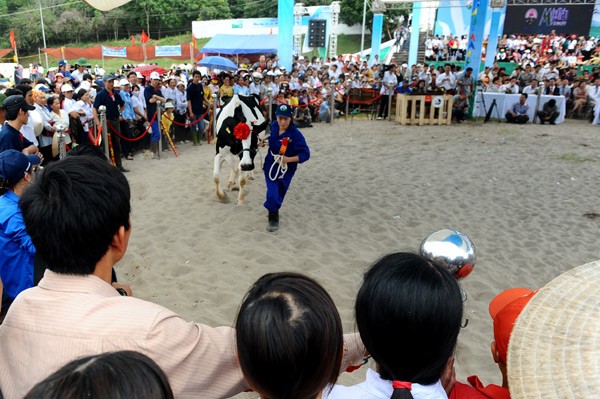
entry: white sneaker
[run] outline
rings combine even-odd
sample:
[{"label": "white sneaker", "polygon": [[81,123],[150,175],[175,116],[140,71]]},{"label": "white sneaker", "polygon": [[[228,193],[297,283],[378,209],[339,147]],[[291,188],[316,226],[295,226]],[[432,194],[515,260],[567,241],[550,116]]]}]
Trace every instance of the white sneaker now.
[{"label": "white sneaker", "polygon": [[380,120],[384,119],[383,118],[379,116],[375,119]]}]

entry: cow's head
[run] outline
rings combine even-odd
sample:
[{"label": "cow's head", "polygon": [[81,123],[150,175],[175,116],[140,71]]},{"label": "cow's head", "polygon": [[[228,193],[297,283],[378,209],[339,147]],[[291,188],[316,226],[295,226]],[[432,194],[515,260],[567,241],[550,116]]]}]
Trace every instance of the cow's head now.
[{"label": "cow's head", "polygon": [[258,147],[258,135],[263,132],[267,126],[267,122],[262,113],[259,106],[259,102],[257,96],[238,96],[239,105],[246,123],[252,132],[242,143],[243,150],[240,165],[241,170],[247,171],[255,169],[254,168],[253,160]]}]

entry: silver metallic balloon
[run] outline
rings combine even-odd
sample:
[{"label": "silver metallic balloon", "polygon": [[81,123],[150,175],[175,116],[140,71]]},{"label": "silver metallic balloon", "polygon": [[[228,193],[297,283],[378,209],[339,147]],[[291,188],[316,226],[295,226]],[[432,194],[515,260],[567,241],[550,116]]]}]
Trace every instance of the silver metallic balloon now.
[{"label": "silver metallic balloon", "polygon": [[464,278],[470,274],[474,267],[476,259],[475,246],[469,237],[463,233],[452,229],[442,229],[432,233],[422,241],[419,251],[421,255],[433,262],[445,268],[458,279]]}]

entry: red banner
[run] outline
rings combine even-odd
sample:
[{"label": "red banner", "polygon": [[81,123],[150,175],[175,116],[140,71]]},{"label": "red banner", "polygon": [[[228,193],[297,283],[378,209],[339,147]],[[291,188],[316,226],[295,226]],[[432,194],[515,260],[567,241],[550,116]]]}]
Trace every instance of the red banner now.
[{"label": "red banner", "polygon": [[13,30],[10,30],[10,41],[12,49],[15,49],[16,47],[15,35]]}]

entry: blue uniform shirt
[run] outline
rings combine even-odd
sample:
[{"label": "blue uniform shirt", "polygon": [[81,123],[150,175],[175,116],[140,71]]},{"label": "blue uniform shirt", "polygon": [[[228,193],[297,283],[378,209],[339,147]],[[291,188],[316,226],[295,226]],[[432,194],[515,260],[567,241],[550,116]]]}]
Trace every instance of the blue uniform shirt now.
[{"label": "blue uniform shirt", "polygon": [[93,107],[97,109],[102,105],[106,106],[106,115],[107,119],[118,119],[120,115],[120,109],[124,104],[123,100],[120,95],[119,95],[113,91],[113,95],[111,96],[106,89],[102,89],[97,95],[94,102]]},{"label": "blue uniform shirt", "polygon": [[147,114],[147,118],[150,122],[154,116],[157,110],[157,102],[151,103],[150,101],[154,95],[158,95],[160,97],[164,97],[160,89],[155,89],[152,85],[148,85],[144,90],[144,97],[146,101]]},{"label": "blue uniform shirt", "polygon": [[204,112],[204,92],[203,87],[201,83],[195,84],[191,82],[186,89],[186,98],[191,104],[192,111],[196,117],[201,116]]},{"label": "blue uniform shirt", "polygon": [[5,123],[0,130],[0,152],[11,149],[21,151],[26,148],[32,145],[33,143],[26,139],[19,131],[15,129],[7,123]]},{"label": "blue uniform shirt", "polygon": [[0,277],[3,283],[4,289],[2,297],[2,305],[3,309],[11,304],[14,299],[19,293],[28,288],[33,287],[34,281],[34,263],[36,250],[26,230],[21,211],[19,207],[19,197],[10,190],[0,197]]},{"label": "blue uniform shirt", "polygon": [[292,122],[283,134],[279,135],[279,126],[276,120],[271,125],[271,133],[268,139],[269,151],[265,159],[265,163],[264,167],[266,171],[274,161],[274,158],[272,154],[279,155],[282,139],[287,136],[289,140],[285,156],[292,157],[297,155],[300,158],[298,163],[288,163],[287,166],[288,169],[285,176],[291,178],[294,174],[297,168],[297,165],[306,161],[310,158],[310,151],[303,135]]}]

